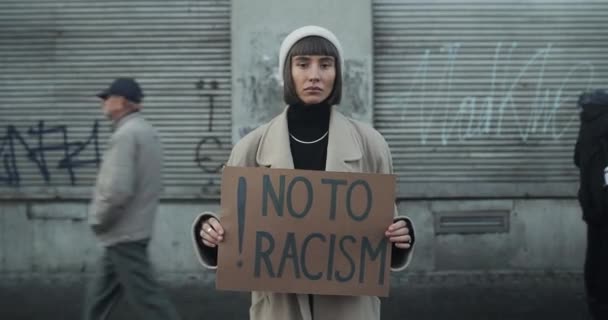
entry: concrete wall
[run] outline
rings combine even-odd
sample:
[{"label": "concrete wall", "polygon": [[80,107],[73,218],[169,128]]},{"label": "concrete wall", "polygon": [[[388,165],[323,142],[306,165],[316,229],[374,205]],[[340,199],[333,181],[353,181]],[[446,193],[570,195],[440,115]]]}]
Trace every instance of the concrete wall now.
[{"label": "concrete wall", "polygon": [[[400,211],[411,216],[416,225],[417,245],[411,269],[418,271],[447,271],[484,270],[488,271],[509,270],[566,270],[581,271],[583,262],[585,245],[585,233],[584,224],[580,218],[580,210],[575,200],[512,200],[470,201],[453,200],[449,201],[406,201],[400,203]],[[436,234],[434,218],[438,212],[447,207],[462,212],[502,208],[509,207],[509,228],[505,233],[455,234]]]},{"label": "concrete wall", "polygon": [[[86,220],[87,202],[7,202],[0,205],[0,274],[39,274],[68,273],[73,274],[90,272],[101,252],[101,248],[89,228]],[[196,216],[204,210],[218,211],[219,206],[214,203],[204,203],[164,202],[161,207],[150,247],[151,259],[160,273],[199,273],[201,269],[194,254],[191,236],[191,225]]]},{"label": "concrete wall", "polygon": [[[451,271],[517,271],[526,270],[533,271],[555,270],[581,271],[585,246],[585,232],[576,200],[522,200],[466,201],[453,200],[449,201],[404,201],[399,204],[400,211],[413,219],[416,227],[417,244],[410,270],[420,272]],[[3,202],[0,206],[0,275],[15,274],[23,275],[65,273],[76,274],[89,272],[100,252],[99,248],[86,223],[86,202]],[[150,249],[153,262],[160,273],[167,275],[178,273],[197,274],[207,278],[213,276],[198,265],[190,236],[191,224],[198,213],[207,210],[217,211],[219,204],[214,202],[187,203],[179,202],[163,202]],[[463,212],[470,210],[501,208],[509,208],[509,230],[504,233],[470,234],[448,234],[436,235],[434,220],[437,212],[450,208]]]}]

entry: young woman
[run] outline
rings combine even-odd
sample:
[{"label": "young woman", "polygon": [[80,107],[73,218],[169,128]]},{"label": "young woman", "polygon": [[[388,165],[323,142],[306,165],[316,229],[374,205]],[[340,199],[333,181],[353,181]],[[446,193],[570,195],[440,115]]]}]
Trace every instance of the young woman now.
[{"label": "young woman", "polygon": [[[279,70],[283,77],[284,99],[287,106],[283,113],[246,136],[233,147],[227,166],[284,168],[349,172],[379,173],[392,174],[392,162],[390,150],[384,138],[370,126],[345,117],[333,107],[340,103],[342,92],[342,71],[344,67],[342,48],[337,38],[329,30],[316,26],[305,26],[294,31],[286,37],[281,46],[279,56]],[[252,292],[252,303],[249,317],[254,320],[367,320],[380,319],[380,302],[377,297],[357,296],[310,295],[268,292]],[[217,216],[205,212],[194,222],[194,234],[200,259],[203,265],[212,269],[217,267],[217,247],[223,240],[224,231]],[[393,244],[391,267],[393,271],[403,270],[409,262],[413,246],[413,231],[411,221],[406,217],[396,217],[393,224],[387,227],[385,235]]]}]

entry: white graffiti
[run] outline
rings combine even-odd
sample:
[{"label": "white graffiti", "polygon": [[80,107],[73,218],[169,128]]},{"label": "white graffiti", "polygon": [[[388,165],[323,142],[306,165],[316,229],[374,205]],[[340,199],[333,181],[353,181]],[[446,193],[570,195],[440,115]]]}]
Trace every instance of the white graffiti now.
[{"label": "white graffiti", "polygon": [[[452,140],[464,141],[476,137],[493,135],[500,136],[504,134],[504,127],[508,120],[515,129],[517,138],[524,142],[528,141],[533,135],[541,135],[545,138],[559,140],[570,127],[576,124],[577,119],[572,96],[565,97],[565,93],[587,89],[592,85],[595,75],[594,65],[590,62],[578,62],[571,65],[559,83],[546,83],[547,63],[554,49],[551,43],[540,49],[527,60],[518,59],[514,62],[512,57],[518,46],[515,42],[507,49],[503,48],[503,43],[498,43],[495,49],[492,68],[488,73],[488,85],[481,88],[488,94],[461,94],[455,95],[454,82],[455,77],[462,79],[462,74],[454,74],[461,49],[461,44],[451,44],[443,48],[441,54],[447,57],[441,77],[438,81],[429,77],[431,68],[436,69],[437,58],[431,55],[431,50],[426,50],[416,68],[412,84],[405,93],[405,102],[403,106],[402,119],[412,116],[412,111],[418,107],[418,114],[422,122],[419,141],[424,145],[428,143],[432,135],[439,135],[442,145],[448,145]],[[523,105],[517,96],[533,93],[533,104]],[[569,110],[562,110],[567,102]]]}]

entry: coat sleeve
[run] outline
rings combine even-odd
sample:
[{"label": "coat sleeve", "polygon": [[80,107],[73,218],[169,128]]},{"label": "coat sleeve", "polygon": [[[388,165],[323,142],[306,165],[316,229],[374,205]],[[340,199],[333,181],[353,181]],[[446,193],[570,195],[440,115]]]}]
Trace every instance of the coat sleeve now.
[{"label": "coat sleeve", "polygon": [[103,232],[112,227],[123,210],[121,209],[129,200],[133,196],[135,187],[135,161],[137,149],[134,135],[130,133],[112,137],[111,139],[99,173],[95,191],[96,193],[94,201],[92,216],[94,220],[91,225],[94,232],[99,233]]},{"label": "coat sleeve", "polygon": [[[410,233],[411,239],[411,246],[407,249],[402,249],[393,245],[391,252],[391,271],[401,271],[407,268],[411,260],[415,245],[415,236],[414,225],[411,219],[404,215],[399,215],[396,203],[394,206],[394,217],[393,221],[396,222],[401,220],[405,221]],[[393,174],[392,155],[389,147],[384,138],[377,132],[378,138],[375,143],[382,147],[377,154],[379,155],[377,161],[377,173],[389,174]]]},{"label": "coat sleeve", "polygon": [[219,216],[214,213],[210,212],[203,212],[194,220],[192,228],[192,237],[194,244],[195,252],[197,256],[199,261],[203,267],[213,270],[217,269],[217,257],[218,251],[217,247],[213,248],[207,246],[203,244],[200,236],[200,232],[203,224],[205,222],[210,218],[213,217],[219,220]]},{"label": "coat sleeve", "polygon": [[[200,233],[202,226],[209,218],[213,217],[219,220],[221,219],[221,213],[219,214],[211,212],[203,212],[195,219],[192,225],[192,230],[191,234],[195,250],[195,253],[203,267],[213,270],[217,269],[217,260],[218,251],[217,247],[214,248],[204,245],[200,236]],[[255,158],[258,145],[261,137],[260,130],[255,130],[246,136],[233,147],[229,158],[225,166],[241,166],[239,167],[255,166],[256,163]]]}]

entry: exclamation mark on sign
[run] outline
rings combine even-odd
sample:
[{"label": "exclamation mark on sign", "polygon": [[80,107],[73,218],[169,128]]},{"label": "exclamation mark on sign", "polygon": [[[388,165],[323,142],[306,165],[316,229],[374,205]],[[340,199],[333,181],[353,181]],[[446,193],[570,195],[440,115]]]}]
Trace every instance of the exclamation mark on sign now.
[{"label": "exclamation mark on sign", "polygon": [[[238,226],[239,243],[238,245],[239,251],[239,255],[243,254],[242,253],[243,242],[245,223],[246,202],[247,194],[246,190],[247,184],[245,177],[240,177],[239,179],[237,193],[237,204]],[[243,265],[243,260],[238,260],[237,265],[240,269]]]}]

